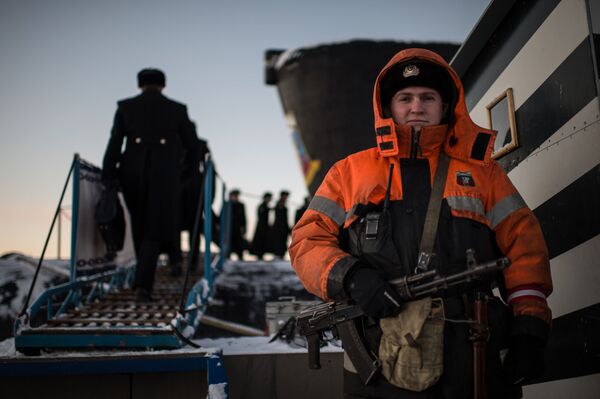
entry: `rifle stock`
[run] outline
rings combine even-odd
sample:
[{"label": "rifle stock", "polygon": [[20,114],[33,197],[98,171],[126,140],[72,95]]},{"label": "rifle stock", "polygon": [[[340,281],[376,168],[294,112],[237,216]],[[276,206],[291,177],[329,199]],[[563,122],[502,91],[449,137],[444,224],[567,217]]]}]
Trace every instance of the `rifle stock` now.
[{"label": "rifle stock", "polygon": [[[363,309],[349,301],[326,302],[301,311],[298,315],[296,323],[299,334],[306,337],[308,344],[309,369],[320,369],[320,348],[323,332],[332,330],[342,341],[346,352],[365,384],[369,382],[379,369],[380,363],[376,355],[369,352],[362,339],[355,323],[356,319],[364,315]],[[502,270],[510,264],[509,259],[504,257],[496,260],[480,264],[475,263],[472,252],[467,251],[467,270],[447,276],[440,276],[433,270],[414,275],[392,280],[390,282],[404,300],[408,301],[429,296],[441,292],[451,287],[481,279]]]}]

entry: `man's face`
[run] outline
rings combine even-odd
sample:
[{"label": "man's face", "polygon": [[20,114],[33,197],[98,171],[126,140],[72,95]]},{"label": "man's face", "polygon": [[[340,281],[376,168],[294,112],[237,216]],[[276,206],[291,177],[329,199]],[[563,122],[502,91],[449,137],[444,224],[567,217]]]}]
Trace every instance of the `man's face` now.
[{"label": "man's face", "polygon": [[439,125],[443,117],[444,107],[440,94],[433,88],[412,86],[400,90],[393,96],[390,105],[390,109],[392,117],[396,124],[412,126],[419,130],[422,126]]}]

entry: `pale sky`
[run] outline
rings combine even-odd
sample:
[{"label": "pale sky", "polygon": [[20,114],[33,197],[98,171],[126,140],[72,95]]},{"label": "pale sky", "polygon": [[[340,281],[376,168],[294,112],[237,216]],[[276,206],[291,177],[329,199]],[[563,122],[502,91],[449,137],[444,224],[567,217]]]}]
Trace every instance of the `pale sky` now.
[{"label": "pale sky", "polygon": [[[176,1],[0,0],[0,178],[0,255],[13,250],[39,257],[73,154],[77,152],[87,161],[100,166],[109,135],[117,100],[137,94],[136,73],[144,67],[156,67],[165,71],[167,78],[166,96],[187,104],[190,118],[196,122],[199,136],[208,140],[220,174],[231,188],[258,195],[265,191],[291,190],[290,224],[296,207],[307,193],[299,163],[275,87],[263,83],[263,53],[268,48],[286,49],[355,39],[441,41],[463,42],[488,4],[489,0],[318,0],[288,1],[216,0]],[[250,196],[241,196],[253,227],[257,202]],[[63,230],[63,257],[68,251],[68,228]],[[56,257],[56,237],[51,240],[47,256]],[[71,204],[70,195],[64,204]]]}]

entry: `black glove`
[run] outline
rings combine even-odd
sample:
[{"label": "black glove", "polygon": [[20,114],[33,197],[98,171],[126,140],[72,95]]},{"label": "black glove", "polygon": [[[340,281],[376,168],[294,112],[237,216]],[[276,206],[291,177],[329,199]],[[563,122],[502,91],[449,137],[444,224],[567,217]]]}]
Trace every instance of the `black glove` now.
[{"label": "black glove", "polygon": [[349,297],[355,301],[365,314],[374,318],[383,318],[393,316],[399,313],[401,309],[403,301],[393,288],[382,276],[379,272],[362,264],[356,264],[350,272],[345,281],[345,290]]},{"label": "black glove", "polygon": [[543,352],[544,344],[536,337],[529,335],[517,335],[512,337],[508,352],[504,360],[503,367],[507,381],[511,384],[522,384],[535,378],[541,375],[543,370]]}]

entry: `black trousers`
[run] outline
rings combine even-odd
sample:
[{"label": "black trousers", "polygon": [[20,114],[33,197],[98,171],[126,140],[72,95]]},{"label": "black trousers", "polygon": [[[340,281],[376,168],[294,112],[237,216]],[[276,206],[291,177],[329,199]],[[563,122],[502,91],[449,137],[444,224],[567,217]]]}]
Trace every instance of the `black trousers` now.
[{"label": "black trousers", "polygon": [[160,241],[142,240],[139,246],[139,250],[137,252],[137,263],[134,284],[134,288],[143,288],[149,291],[151,291],[153,287],[156,267],[161,248]]},{"label": "black trousers", "polygon": [[368,386],[364,385],[358,374],[344,370],[344,399],[362,399],[371,398],[386,399],[390,398],[411,399],[434,399],[442,396],[435,396],[431,389],[424,392],[415,392],[402,389],[389,384],[381,375],[377,376]]}]

